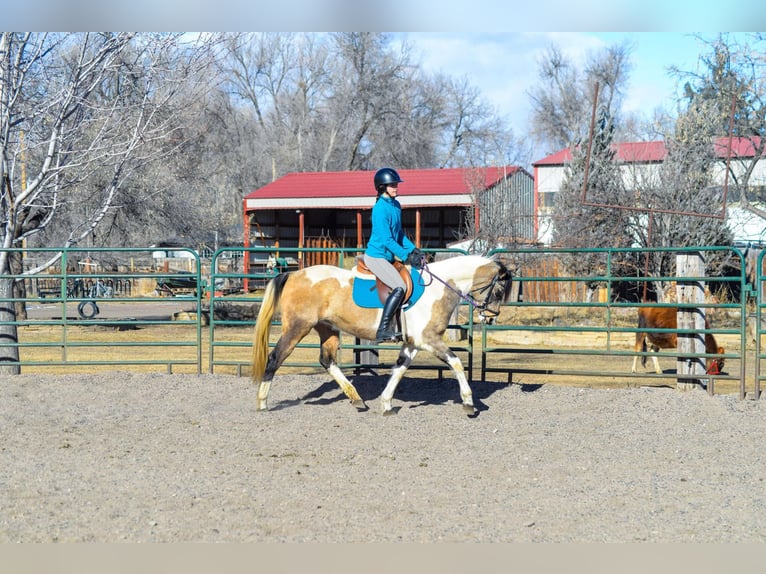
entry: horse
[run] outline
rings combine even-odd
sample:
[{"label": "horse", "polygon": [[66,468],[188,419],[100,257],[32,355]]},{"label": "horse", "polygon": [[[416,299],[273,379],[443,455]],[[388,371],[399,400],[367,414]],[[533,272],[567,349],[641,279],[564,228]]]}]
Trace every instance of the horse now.
[{"label": "horse", "polygon": [[[677,333],[667,332],[648,332],[644,330],[648,328],[655,329],[677,329],[677,309],[672,307],[643,307],[638,309],[638,329],[635,340],[634,353],[647,352],[647,340],[651,346],[653,352],[657,352],[661,349],[677,348]],[[706,362],[706,374],[720,374],[724,366],[725,361],[723,357],[707,357]],[[705,354],[722,354],[726,352],[723,347],[719,347],[712,333],[705,333]],[[662,373],[656,356],[652,356],[656,374]],[[634,358],[631,372],[636,373],[638,354]],[[642,366],[646,366],[647,355],[642,355]],[[710,329],[709,320],[705,317],[705,329]]]},{"label": "horse", "polygon": [[[357,410],[364,411],[368,408],[354,386],[344,375],[336,362],[340,331],[367,340],[374,340],[382,310],[356,305],[352,295],[356,275],[353,271],[330,265],[313,265],[300,270],[280,274],[267,284],[253,333],[252,379],[258,386],[257,411],[268,410],[267,401],[271,383],[276,372],[298,344],[313,329],[320,337],[319,361]],[[396,387],[420,350],[429,351],[448,366],[458,381],[464,412],[471,415],[476,413],[470,388],[461,361],[449,347],[443,337],[453,313],[463,299],[479,311],[480,322],[492,322],[511,293],[512,275],[507,266],[495,257],[475,255],[459,255],[429,264],[425,262],[419,274],[422,292],[416,304],[404,306],[401,312],[402,339],[398,357],[380,397],[382,415],[393,414],[392,401]],[[281,312],[281,335],[267,359],[271,321],[276,312]]]}]

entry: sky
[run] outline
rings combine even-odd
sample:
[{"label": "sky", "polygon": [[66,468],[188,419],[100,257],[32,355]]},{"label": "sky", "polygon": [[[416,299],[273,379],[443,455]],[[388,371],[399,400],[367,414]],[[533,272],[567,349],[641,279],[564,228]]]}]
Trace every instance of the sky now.
[{"label": "sky", "polygon": [[537,83],[537,62],[548,45],[554,43],[576,62],[583,62],[589,52],[625,40],[632,42],[632,71],[623,110],[649,117],[658,105],[673,111],[676,86],[666,70],[672,65],[693,71],[703,44],[694,34],[710,39],[725,31],[744,32],[766,30],[766,11],[761,0],[591,0],[586,4],[560,0],[537,0],[533,2],[512,2],[508,0],[381,0],[370,2],[359,0],[145,0],[106,3],[102,0],[0,0],[0,12],[6,29],[43,31],[126,30],[149,31],[279,31],[283,32],[380,31],[406,37],[419,56],[425,70],[445,72],[451,76],[466,76],[501,116],[506,117],[518,138],[528,131],[530,116],[528,90]]},{"label": "sky", "polygon": [[531,111],[528,91],[539,82],[538,75],[539,59],[549,45],[554,44],[576,63],[583,64],[588,54],[610,45],[628,42],[631,47],[631,69],[623,111],[651,118],[656,107],[675,111],[677,90],[676,79],[667,72],[671,65],[687,71],[697,71],[699,54],[709,51],[703,41],[715,39],[719,33],[651,32],[565,32],[561,33],[529,32],[478,33],[464,32],[415,33],[400,34],[413,48],[423,68],[431,72],[442,71],[454,77],[466,77],[482,94],[501,116],[506,117],[517,136],[522,135],[528,130]]}]

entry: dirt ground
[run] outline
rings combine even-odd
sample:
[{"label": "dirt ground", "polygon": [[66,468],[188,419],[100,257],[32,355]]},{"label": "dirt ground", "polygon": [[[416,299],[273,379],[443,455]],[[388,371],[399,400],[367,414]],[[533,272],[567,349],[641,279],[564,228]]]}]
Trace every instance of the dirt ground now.
[{"label": "dirt ground", "polygon": [[[516,369],[510,382],[502,374],[472,383],[478,415],[466,418],[460,406],[457,382],[447,372],[441,381],[430,371],[409,370],[394,396],[395,416],[381,416],[378,399],[387,379],[386,372],[351,377],[370,409],[357,413],[326,374],[297,374],[286,368],[278,372],[271,392],[269,413],[255,413],[255,388],[246,377],[227,375],[160,374],[115,371],[81,374],[25,374],[0,380],[0,542],[766,542],[766,462],[760,440],[766,433],[765,401],[739,399],[736,393],[680,392],[674,389],[673,360],[660,359],[666,376],[603,381],[595,376],[564,378],[545,374],[545,368],[629,370],[633,358],[531,353],[506,358]],[[578,347],[571,334],[545,335],[550,346],[564,351]],[[152,313],[170,313],[179,301],[151,305]],[[517,343],[535,346],[539,333]],[[621,348],[631,349],[628,335]]]},{"label": "dirt ground", "polygon": [[478,416],[466,418],[460,407],[456,381],[406,376],[395,396],[396,415],[383,417],[377,409],[386,376],[363,375],[354,380],[370,410],[357,413],[326,375],[276,375],[268,412],[254,412],[255,389],[247,378],[224,375],[175,375],[113,372],[95,375],[21,375],[0,381],[0,542],[574,542],[749,542],[766,540],[766,462],[760,440],[766,430],[765,402],[663,388],[595,389],[526,382],[522,376],[515,383],[473,383]]}]

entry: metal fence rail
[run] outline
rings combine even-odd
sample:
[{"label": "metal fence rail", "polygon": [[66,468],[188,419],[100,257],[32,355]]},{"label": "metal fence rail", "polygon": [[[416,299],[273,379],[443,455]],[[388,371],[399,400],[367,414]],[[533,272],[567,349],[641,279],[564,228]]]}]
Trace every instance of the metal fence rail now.
[{"label": "metal fence rail", "polygon": [[[99,249],[63,248],[7,250],[22,262],[17,273],[0,277],[25,287],[10,298],[0,299],[2,305],[26,306],[28,315],[0,321],[0,326],[18,329],[18,340],[4,344],[19,353],[18,366],[25,372],[46,372],[57,367],[79,372],[108,369],[162,369],[173,372],[250,374],[253,326],[265,284],[279,273],[299,268],[301,260],[331,252],[338,265],[350,269],[361,250],[348,248],[320,248],[286,249],[225,247],[203,258],[191,249],[173,249],[184,254],[184,268],[173,267],[152,248]],[[677,376],[671,368],[659,375],[643,369],[631,374],[637,310],[642,307],[678,306],[671,302],[644,302],[637,296],[650,281],[700,280],[714,292],[738,293],[736,297],[711,299],[700,305],[712,319],[709,333],[726,341],[726,371],[705,377],[708,393],[735,388],[741,396],[759,397],[765,356],[762,348],[764,296],[763,254],[758,260],[757,289],[747,282],[743,253],[734,248],[698,247],[704,253],[725,252],[742,271],[723,277],[646,277],[638,271],[629,276],[615,270],[615,260],[628,256],[638,260],[656,250],[624,249],[558,250],[519,249],[493,251],[520,271],[515,278],[521,297],[504,305],[498,324],[480,326],[464,304],[450,326],[452,350],[462,359],[469,380],[566,380],[587,386],[605,378],[622,385],[673,383]],[[398,345],[377,345],[342,334],[339,361],[344,371],[387,373],[398,357]],[[318,340],[307,337],[283,366],[285,370],[321,372]],[[563,275],[566,264],[550,265],[552,259],[563,262],[570,258],[600,258],[599,272]],[[410,369],[436,371],[441,378],[447,366],[422,352]],[[270,269],[255,265],[245,274],[242,261],[249,257],[263,262],[271,257],[280,262]],[[669,349],[655,354],[667,366],[679,353]],[[444,256],[465,253],[458,250],[425,250],[430,254]],[[629,286],[634,302],[614,294]],[[278,319],[272,328],[272,346],[279,334]],[[655,356],[649,351],[637,353],[643,357]],[[683,250],[663,249],[670,255]],[[585,368],[575,365],[588,358]]]},{"label": "metal fence rail", "polygon": [[154,311],[168,300],[156,287],[163,282],[181,277],[195,287],[172,299],[199,312],[204,291],[199,258],[193,250],[180,248],[173,251],[185,253],[187,269],[176,270],[152,256],[156,249],[134,249],[62,248],[58,249],[26,249],[4,250],[17,259],[19,271],[0,279],[14,282],[13,297],[0,299],[0,304],[15,306],[16,312],[13,320],[0,320],[3,329],[16,330],[16,340],[4,340],[3,364],[17,366],[25,372],[44,372],[53,367],[90,371],[116,367],[150,368],[161,367],[170,373],[178,369],[202,373],[202,332],[197,313],[186,319]]},{"label": "metal fence rail", "polygon": [[758,256],[754,276],[755,289],[754,298],[756,302],[754,313],[749,318],[754,322],[754,327],[751,331],[755,340],[755,372],[754,379],[755,397],[761,397],[760,390],[761,382],[764,378],[763,369],[763,360],[766,359],[763,348],[763,338],[766,328],[764,325],[764,309],[766,306],[766,296],[763,291],[766,286],[766,275],[764,272],[764,256],[766,256],[766,250],[762,250]]}]

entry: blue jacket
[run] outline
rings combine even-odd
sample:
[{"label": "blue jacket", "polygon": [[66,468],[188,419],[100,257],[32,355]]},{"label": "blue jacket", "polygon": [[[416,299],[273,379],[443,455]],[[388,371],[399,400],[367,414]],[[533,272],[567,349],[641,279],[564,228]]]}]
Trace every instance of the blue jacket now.
[{"label": "blue jacket", "polygon": [[401,221],[401,207],[398,201],[383,194],[378,199],[372,209],[372,232],[366,251],[367,255],[378,258],[382,258],[394,263],[394,255],[404,262],[415,247],[411,240],[404,234]]}]

